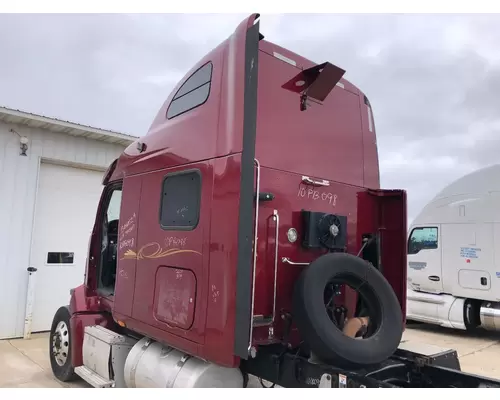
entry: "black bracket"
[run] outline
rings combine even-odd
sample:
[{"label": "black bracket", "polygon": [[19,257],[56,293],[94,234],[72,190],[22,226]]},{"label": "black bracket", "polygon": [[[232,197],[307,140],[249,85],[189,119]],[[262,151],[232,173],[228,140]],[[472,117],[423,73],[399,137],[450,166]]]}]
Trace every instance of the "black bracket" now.
[{"label": "black bracket", "polygon": [[296,93],[300,93],[300,110],[303,111],[307,109],[307,100],[312,100],[321,104],[338,83],[345,73],[346,71],[328,62],[326,62],[307,69],[303,70],[290,80],[283,85],[282,88]]},{"label": "black bracket", "polygon": [[[258,198],[259,202],[263,202],[270,201],[274,200],[275,197],[274,194],[273,194],[269,192],[261,192],[258,194]],[[257,197],[257,195],[254,196]]]}]

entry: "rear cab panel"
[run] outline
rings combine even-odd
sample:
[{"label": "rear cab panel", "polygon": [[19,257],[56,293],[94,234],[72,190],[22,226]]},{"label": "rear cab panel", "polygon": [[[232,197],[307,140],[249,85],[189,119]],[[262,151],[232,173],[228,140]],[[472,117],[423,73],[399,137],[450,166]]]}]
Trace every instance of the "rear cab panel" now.
[{"label": "rear cab panel", "polygon": [[[301,112],[299,108],[299,95],[281,87],[303,70],[316,65],[264,40],[260,42],[256,155],[262,167],[316,177],[360,187],[364,186],[363,173],[363,140],[360,110],[359,91],[352,85],[344,80],[331,91],[322,105],[311,102],[306,111]],[[280,55],[294,62],[296,66],[281,60]]]},{"label": "rear cab panel", "polygon": [[[303,267],[284,263],[283,257],[295,263],[308,263],[326,251],[304,249],[300,244],[303,235],[301,209],[347,216],[347,252],[357,254],[362,245],[361,233],[376,233],[383,218],[382,200],[386,201],[390,198],[373,195],[376,199],[373,214],[366,216],[358,212],[366,206],[364,199],[358,200],[358,195],[367,189],[379,189],[379,169],[374,126],[371,108],[365,95],[345,79],[340,80],[321,105],[311,101],[306,111],[300,111],[298,94],[281,88],[283,84],[289,81],[303,70],[317,65],[301,56],[261,39],[259,57],[258,110],[257,120],[256,157],[261,167],[260,192],[273,195],[274,199],[260,203],[256,276],[255,316],[269,316],[273,314],[275,291],[274,267],[278,265],[276,284],[276,313],[289,312],[295,281]],[[283,334],[283,327],[279,317],[275,322],[273,335],[269,334],[269,328],[258,328],[255,337],[258,343],[273,342]],[[405,278],[396,274],[392,280],[399,292],[398,297],[404,308]],[[390,277],[390,270],[405,265],[404,255],[400,254],[397,259],[387,261],[386,276]],[[393,226],[388,230],[396,235],[404,249],[406,227]],[[314,186],[303,183],[303,175],[316,180],[328,180],[329,186]],[[292,228],[297,229],[299,236],[294,244],[287,239],[287,231]],[[356,298],[349,289],[344,292],[344,300],[351,303],[351,314]],[[403,209],[394,215],[396,223],[407,216]],[[278,237],[276,241],[276,221],[272,219],[275,212],[279,215]],[[373,218],[373,224],[357,224],[360,217],[366,220]],[[276,243],[278,250],[276,259]]]}]

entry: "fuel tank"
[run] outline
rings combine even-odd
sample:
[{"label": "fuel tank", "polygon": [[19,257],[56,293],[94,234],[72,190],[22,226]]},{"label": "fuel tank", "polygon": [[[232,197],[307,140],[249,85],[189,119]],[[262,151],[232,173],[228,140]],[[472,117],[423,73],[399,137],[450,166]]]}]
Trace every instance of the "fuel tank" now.
[{"label": "fuel tank", "polygon": [[190,356],[171,347],[165,346],[148,338],[143,338],[132,348],[125,363],[124,374],[127,387],[132,388],[242,388],[244,380],[241,371],[237,368],[227,368]]}]

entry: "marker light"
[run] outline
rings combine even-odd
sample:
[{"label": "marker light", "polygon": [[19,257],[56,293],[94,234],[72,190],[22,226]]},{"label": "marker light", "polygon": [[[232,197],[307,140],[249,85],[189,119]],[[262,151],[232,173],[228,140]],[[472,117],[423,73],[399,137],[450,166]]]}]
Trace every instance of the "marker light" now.
[{"label": "marker light", "polygon": [[289,242],[294,243],[297,239],[298,235],[296,229],[292,228],[290,228],[287,233],[287,237],[289,241]]}]

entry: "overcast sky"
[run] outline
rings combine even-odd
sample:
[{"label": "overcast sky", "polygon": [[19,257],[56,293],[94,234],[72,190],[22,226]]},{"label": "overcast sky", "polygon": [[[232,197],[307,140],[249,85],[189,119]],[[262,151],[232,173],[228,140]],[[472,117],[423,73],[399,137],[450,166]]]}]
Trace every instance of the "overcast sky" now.
[{"label": "overcast sky", "polygon": [[[284,15],[261,15],[261,29],[267,39],[317,62],[329,61],[345,69],[345,77],[366,93],[374,109],[381,167],[382,187],[408,189],[410,220],[446,184],[472,170],[496,163],[500,151],[500,15]],[[232,33],[244,15],[6,15],[0,15],[0,105],[99,127],[140,135],[146,132],[152,119],[178,80],[205,54]]]}]

